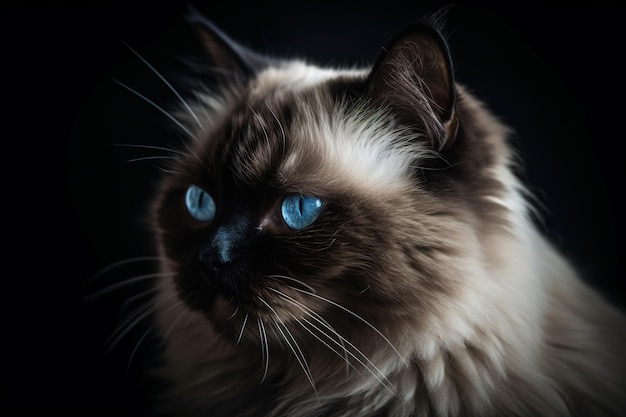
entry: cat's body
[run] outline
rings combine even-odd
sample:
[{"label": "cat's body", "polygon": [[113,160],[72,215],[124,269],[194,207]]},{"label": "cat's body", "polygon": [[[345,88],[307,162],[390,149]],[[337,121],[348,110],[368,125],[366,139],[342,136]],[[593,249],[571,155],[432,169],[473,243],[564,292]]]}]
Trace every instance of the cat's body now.
[{"label": "cat's body", "polygon": [[[300,61],[267,60],[233,44],[202,18],[194,14],[219,80],[182,111],[192,138],[170,167],[153,205],[153,219],[163,274],[159,284],[157,322],[166,345],[159,374],[171,383],[160,410],[180,415],[317,417],[321,416],[619,416],[626,407],[626,319],[581,279],[569,263],[535,228],[527,193],[515,175],[515,155],[507,141],[509,130],[464,88],[454,82],[446,42],[435,27],[421,23],[399,34],[371,70],[322,69]],[[304,226],[289,217],[287,200],[295,195]]]}]

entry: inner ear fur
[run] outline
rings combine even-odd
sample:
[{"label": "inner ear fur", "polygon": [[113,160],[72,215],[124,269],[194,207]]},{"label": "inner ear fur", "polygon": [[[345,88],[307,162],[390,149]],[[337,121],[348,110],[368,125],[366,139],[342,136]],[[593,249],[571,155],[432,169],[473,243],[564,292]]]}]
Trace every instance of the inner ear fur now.
[{"label": "inner ear fur", "polygon": [[420,23],[405,30],[392,39],[388,47],[384,50],[374,66],[368,80],[369,94],[379,99],[401,114],[403,123],[424,123],[423,110],[435,117],[440,125],[439,138],[430,137],[431,143],[435,148],[443,149],[449,147],[454,141],[458,127],[458,123],[455,111],[455,92],[452,62],[448,46],[441,32],[433,26]]}]

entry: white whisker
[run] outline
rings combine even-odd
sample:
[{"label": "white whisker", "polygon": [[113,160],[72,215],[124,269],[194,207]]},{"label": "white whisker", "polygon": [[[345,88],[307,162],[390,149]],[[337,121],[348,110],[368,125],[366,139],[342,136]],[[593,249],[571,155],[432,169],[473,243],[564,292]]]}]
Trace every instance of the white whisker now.
[{"label": "white whisker", "polygon": [[176,294],[171,294],[166,298],[153,302],[147,302],[144,306],[136,308],[133,312],[129,313],[128,317],[122,321],[121,321],[116,330],[112,333],[107,342],[110,351],[119,343],[121,339],[140,323],[156,311],[158,305],[176,296]]},{"label": "white whisker", "polygon": [[158,150],[164,151],[170,153],[180,155],[185,157],[186,153],[180,150],[173,148],[158,146],[149,145],[131,144],[113,144],[113,146],[124,147],[141,148],[145,149]]},{"label": "white whisker", "polygon": [[126,373],[128,374],[130,370],[131,366],[131,364],[138,349],[140,345],[143,341],[150,333],[156,326],[157,325],[151,325],[144,333],[140,339],[138,341],[132,351],[127,364]]},{"label": "white whisker", "polygon": [[118,282],[96,292],[90,295],[84,297],[84,301],[88,302],[110,293],[122,287],[130,285],[134,283],[148,280],[164,276],[172,275],[175,273],[158,272],[160,273],[153,273],[140,275],[135,277]]},{"label": "white whisker", "polygon": [[[348,367],[354,367],[345,355],[349,355],[359,362],[363,366],[383,385],[388,389],[393,392],[393,387],[391,383],[377,366],[359,349],[353,344],[341,335],[324,319],[317,313],[308,307],[289,296],[273,288],[268,288],[283,297],[288,301],[300,308],[303,312],[307,313],[311,318],[326,328],[334,334],[340,342],[338,342],[324,331],[304,318],[302,319],[334,343],[341,346],[344,352],[344,357],[318,338],[322,342],[334,352],[344,359]],[[353,353],[346,349],[345,344],[349,346],[362,357],[369,365],[369,366],[355,356]],[[385,382],[374,372],[369,367],[371,366],[380,375]]]},{"label": "white whisker", "polygon": [[189,137],[195,137],[193,133],[177,119],[174,116],[158,105],[153,101],[137,91],[123,83],[113,78],[113,81],[130,91],[150,104],[175,123],[175,124],[189,135]]},{"label": "white whisker", "polygon": [[394,351],[402,362],[402,363],[406,365],[406,360],[402,356],[398,350],[388,338],[374,326],[367,321],[359,315],[350,310],[343,306],[331,300],[316,294],[293,287],[295,290],[328,303],[346,312],[361,321],[377,333]]},{"label": "white whisker", "polygon": [[118,344],[120,340],[142,321],[150,316],[156,309],[155,305],[149,302],[148,304],[136,309],[128,315],[128,317],[121,321],[116,330],[112,334],[107,341],[108,349],[110,351]]},{"label": "white whisker", "polygon": [[287,280],[295,282],[310,290],[311,292],[315,294],[316,290],[314,288],[300,280],[294,278],[289,276],[283,275],[274,274],[270,275],[265,275],[265,277],[272,278],[278,278]]},{"label": "white whisker", "polygon": [[103,268],[98,271],[85,281],[84,285],[88,285],[98,278],[115,269],[128,264],[141,262],[146,261],[158,261],[161,259],[156,256],[142,256],[140,257],[135,257],[121,260],[113,263]]},{"label": "white whisker", "polygon": [[[342,340],[354,349],[364,358],[367,363],[364,362],[351,352],[344,347],[344,351],[371,373],[370,374],[375,378],[387,389],[393,394],[395,394],[395,389],[391,383],[380,369],[366,356],[351,343],[343,337]],[[302,320],[333,342],[339,344],[335,340],[328,335],[321,329],[308,320],[304,318]],[[357,369],[349,362],[348,363],[353,369]],[[334,352],[340,354],[333,349],[330,349]],[[308,330],[304,325],[303,327]],[[309,330],[312,335],[313,333]],[[318,338],[322,343],[322,341]],[[369,368],[373,368],[373,370]]]},{"label": "white whisker", "polygon": [[[240,307],[238,305],[237,307],[233,313],[228,317],[226,321],[230,321],[237,313],[238,312]],[[232,298],[231,301],[232,303]]]},{"label": "white whisker", "polygon": [[[186,312],[187,311],[183,308],[168,328],[163,334],[161,337],[161,343],[163,344],[167,340],[168,340],[169,335],[173,330],[178,321],[183,317]],[[181,300],[170,308],[168,311],[179,307],[185,303]]]},{"label": "white whisker", "polygon": [[237,340],[236,344],[237,346],[240,342],[245,329],[246,325],[249,315],[249,309],[244,318],[244,319],[239,336]]},{"label": "white whisker", "polygon": [[167,168],[159,167],[159,170],[164,173],[175,175],[182,175],[181,171],[177,171],[168,169]]},{"label": "white whisker", "polygon": [[[128,373],[133,359],[140,345],[153,329],[157,327],[157,325],[153,323],[146,331],[143,335],[138,341],[130,355],[127,367],[127,373]],[[171,332],[175,325],[180,319],[185,311],[183,310],[177,317],[162,337],[162,341],[166,340],[170,332]],[[167,309],[168,312],[178,307],[184,303],[181,301]]]},{"label": "white whisker", "polygon": [[158,291],[158,287],[154,287],[144,291],[143,291],[125,300],[121,307],[120,312],[121,315],[127,307],[135,301],[140,298],[146,296],[155,292]]},{"label": "white whisker", "polygon": [[267,335],[264,324],[261,319],[257,316],[257,322],[259,330],[260,340],[261,338],[262,357],[264,361],[264,372],[261,381],[262,384],[265,380],[267,374],[269,366],[269,349]]},{"label": "white whisker", "polygon": [[153,73],[157,75],[176,96],[180,101],[189,113],[194,119],[203,132],[205,132],[204,126],[200,122],[197,116],[191,108],[187,102],[169,82],[162,76],[160,72],[156,70],[153,66],[128,44],[124,42],[125,46],[129,48],[137,57],[153,71]]},{"label": "white whisker", "polygon": [[[319,400],[319,396],[316,389],[312,374],[305,357],[296,341],[291,333],[281,319],[277,313],[266,301],[261,298],[258,299],[275,315],[274,322],[277,330],[282,336],[285,341],[303,370],[317,397]],[[281,329],[281,325],[288,334],[295,345],[295,348]]]},{"label": "white whisker", "polygon": [[[346,339],[341,336],[327,321],[316,312],[311,309],[305,305],[296,300],[284,293],[274,288],[268,287],[268,289],[276,293],[299,308],[335,335],[340,342],[342,348],[346,354],[348,353],[345,346],[344,342]],[[342,356],[348,365],[349,363],[348,356]],[[358,349],[356,349],[361,355],[365,357]]]},{"label": "white whisker", "polygon": [[163,155],[161,156],[153,156],[141,157],[130,159],[126,161],[128,163],[141,161],[150,160],[158,160],[156,159],[163,160],[174,160],[177,158],[170,156]]},{"label": "white whisker", "polygon": [[[302,323],[300,319],[294,318],[295,321],[299,324],[309,333],[330,350],[343,359],[346,363],[347,369],[351,368],[358,372],[359,371],[353,364],[346,360],[345,355],[346,350],[343,346],[344,354],[334,348],[327,343],[309,329]],[[328,339],[333,341],[336,345],[339,343],[332,338],[326,333],[318,328],[313,326],[319,332]]]}]

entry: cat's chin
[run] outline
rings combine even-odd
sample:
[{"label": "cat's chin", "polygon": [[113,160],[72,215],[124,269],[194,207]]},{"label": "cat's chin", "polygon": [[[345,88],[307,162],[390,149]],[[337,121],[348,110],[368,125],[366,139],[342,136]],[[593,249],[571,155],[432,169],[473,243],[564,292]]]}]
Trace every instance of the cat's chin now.
[{"label": "cat's chin", "polygon": [[241,315],[242,308],[234,303],[232,298],[222,294],[217,294],[209,308],[205,310],[205,316],[219,335],[220,339],[231,345],[238,345],[242,346],[246,344],[246,341],[251,341],[258,342],[258,335],[250,332],[250,328],[246,333],[241,330],[246,328],[245,324],[248,319],[248,314]]},{"label": "cat's chin", "polygon": [[218,294],[215,298],[210,308],[210,314],[211,318],[217,322],[225,322],[232,318],[236,311],[236,307],[222,294]]}]

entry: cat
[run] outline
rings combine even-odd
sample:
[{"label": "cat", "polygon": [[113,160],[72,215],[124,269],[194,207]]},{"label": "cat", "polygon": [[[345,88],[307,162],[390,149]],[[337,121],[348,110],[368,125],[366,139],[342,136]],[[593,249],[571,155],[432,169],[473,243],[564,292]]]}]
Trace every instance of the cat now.
[{"label": "cat", "polygon": [[508,139],[513,132],[456,79],[441,14],[426,17],[395,35],[369,69],[323,68],[301,60],[268,57],[240,45],[195,10],[187,17],[205,48],[212,83],[195,86],[196,94],[185,97],[174,122],[189,136],[184,148],[175,152],[149,209],[160,265],[155,304],[158,333],[165,344],[157,374],[169,383],[166,392],[159,394],[158,410],[167,415],[320,417],[497,416],[619,416],[626,410],[626,317],[580,277],[574,267],[535,227],[533,197],[516,174],[520,161]]}]

